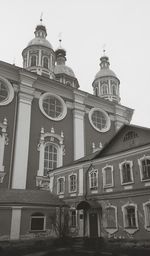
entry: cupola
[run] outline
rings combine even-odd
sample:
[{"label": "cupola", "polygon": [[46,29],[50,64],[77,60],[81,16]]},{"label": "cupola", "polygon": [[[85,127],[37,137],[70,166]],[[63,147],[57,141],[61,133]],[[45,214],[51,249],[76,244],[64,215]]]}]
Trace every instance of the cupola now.
[{"label": "cupola", "polygon": [[92,86],[93,86],[94,95],[98,96],[105,99],[118,103],[119,103],[120,99],[119,92],[119,88],[120,82],[116,75],[109,67],[110,67],[109,58],[104,54],[100,59],[100,69],[95,76]]},{"label": "cupola", "polygon": [[79,86],[78,82],[72,69],[66,65],[66,51],[61,45],[61,38],[59,41],[60,45],[59,46],[55,52],[56,60],[55,68],[54,69],[54,73],[57,80],[62,83],[66,85],[74,88],[78,88]]},{"label": "cupola", "polygon": [[55,53],[52,46],[48,40],[46,39],[47,35],[46,27],[42,24],[42,19],[40,19],[40,24],[36,26],[35,33],[34,31],[35,36],[28,44],[26,48],[24,49],[22,53],[23,59],[23,67],[29,71],[37,73],[37,74],[46,76],[50,78],[54,78],[55,54]]}]

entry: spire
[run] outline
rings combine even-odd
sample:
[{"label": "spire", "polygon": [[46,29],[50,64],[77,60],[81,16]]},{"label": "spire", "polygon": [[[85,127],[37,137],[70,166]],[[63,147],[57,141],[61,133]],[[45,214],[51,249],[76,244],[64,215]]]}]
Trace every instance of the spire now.
[{"label": "spire", "polygon": [[57,65],[65,65],[66,59],[66,50],[64,48],[63,49],[61,44],[62,40],[60,36],[60,33],[59,35],[59,46],[55,52],[56,56],[56,59]]},{"label": "spire", "polygon": [[46,28],[43,24],[43,13],[41,13],[40,19],[40,23],[41,24],[37,25],[36,29],[34,33],[35,33],[35,37],[44,38],[46,38],[47,34]]}]

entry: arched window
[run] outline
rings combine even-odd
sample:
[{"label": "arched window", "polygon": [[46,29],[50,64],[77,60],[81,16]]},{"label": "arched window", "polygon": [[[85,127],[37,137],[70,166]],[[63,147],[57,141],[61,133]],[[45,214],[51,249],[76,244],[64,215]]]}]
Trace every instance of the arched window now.
[{"label": "arched window", "polygon": [[121,184],[123,184],[132,183],[133,181],[133,176],[132,165],[133,165],[131,161],[125,161],[120,164],[121,180]]},{"label": "arched window", "polygon": [[137,205],[132,203],[130,203],[126,204],[127,205],[122,206],[123,216],[124,227],[128,233],[133,234],[138,228],[138,224],[137,209]]},{"label": "arched window", "polygon": [[48,57],[43,57],[43,67],[47,69],[48,69]]},{"label": "arched window", "polygon": [[46,144],[44,151],[44,176],[47,176],[47,172],[56,168],[57,166],[57,149],[56,145],[52,144]]},{"label": "arched window", "polygon": [[112,93],[113,95],[117,95],[117,90],[116,85],[112,85]]},{"label": "arched window", "polygon": [[36,55],[32,55],[31,58],[31,66],[36,66],[37,59]]},{"label": "arched window", "polygon": [[75,174],[71,174],[69,177],[69,192],[76,192],[77,188],[77,175]]},{"label": "arched window", "polygon": [[117,227],[116,218],[116,209],[115,208],[110,206],[111,207],[107,207],[106,210],[106,228],[116,228]]},{"label": "arched window", "polygon": [[65,189],[65,177],[59,177],[57,180],[57,193],[59,194],[63,194]]},{"label": "arched window", "polygon": [[45,221],[46,219],[44,215],[45,214],[39,213],[38,212],[31,215],[31,231],[41,231],[45,230]]},{"label": "arched window", "polygon": [[144,159],[142,162],[142,169],[143,179],[145,180],[146,179],[150,179],[150,159]]},{"label": "arched window", "polygon": [[145,223],[145,229],[149,231],[150,231],[150,201],[149,201],[145,203],[144,202],[143,207],[144,211]]},{"label": "arched window", "polygon": [[92,169],[89,174],[89,184],[91,189],[97,189],[98,185],[98,170],[96,169]]},{"label": "arched window", "polygon": [[109,165],[105,166],[102,170],[103,176],[103,186],[104,188],[108,187],[112,187],[113,185],[113,166],[107,166]]},{"label": "arched window", "polygon": [[108,93],[108,87],[105,83],[102,87],[102,94],[104,95]]}]

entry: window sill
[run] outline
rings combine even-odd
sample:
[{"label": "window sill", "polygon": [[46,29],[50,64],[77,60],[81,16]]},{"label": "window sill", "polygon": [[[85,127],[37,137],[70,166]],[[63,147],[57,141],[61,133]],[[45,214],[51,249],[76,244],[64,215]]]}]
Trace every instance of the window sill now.
[{"label": "window sill", "polygon": [[110,227],[106,227],[105,229],[107,233],[112,234],[113,234],[118,231],[118,228],[117,227],[111,228],[113,227],[108,228]]},{"label": "window sill", "polygon": [[130,234],[132,235],[133,234],[137,231],[138,231],[138,228],[136,227],[125,227],[125,231]]}]

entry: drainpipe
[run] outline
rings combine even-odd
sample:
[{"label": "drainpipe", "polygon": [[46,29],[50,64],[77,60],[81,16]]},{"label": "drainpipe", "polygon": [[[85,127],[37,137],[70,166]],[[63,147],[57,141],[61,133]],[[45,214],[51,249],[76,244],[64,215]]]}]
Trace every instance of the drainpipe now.
[{"label": "drainpipe", "polygon": [[10,160],[9,174],[8,185],[8,189],[11,189],[11,181],[12,177],[13,165],[13,160],[15,143],[16,127],[17,116],[18,108],[18,88],[17,88],[15,97],[16,97],[15,101],[15,105],[14,120],[13,128],[12,141],[11,151]]},{"label": "drainpipe", "polygon": [[[88,184],[87,186],[88,180],[88,173],[91,167],[92,167],[92,162],[86,171],[85,174],[85,191],[84,198],[86,202],[87,198],[87,196],[88,192],[87,194]],[[83,209],[83,222],[84,220],[83,225],[83,235],[85,238],[86,230],[86,221],[85,217],[87,217],[86,211],[87,210]]]}]

